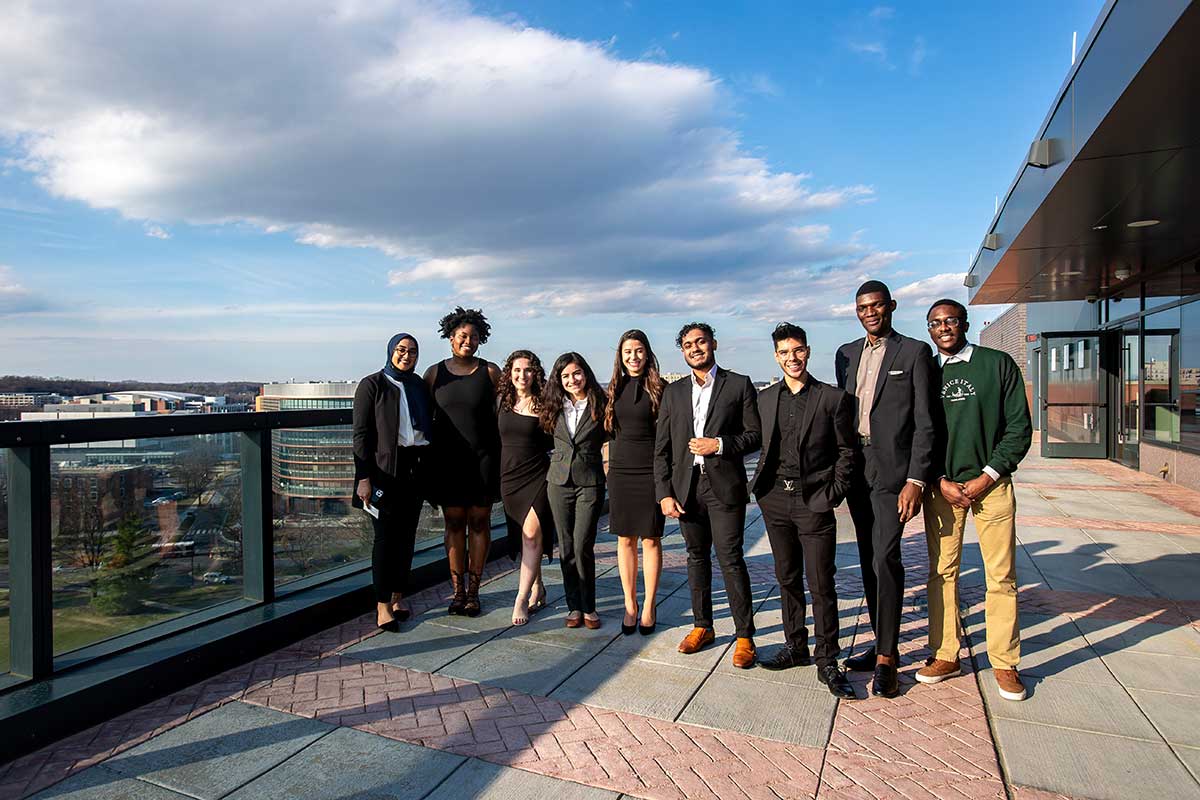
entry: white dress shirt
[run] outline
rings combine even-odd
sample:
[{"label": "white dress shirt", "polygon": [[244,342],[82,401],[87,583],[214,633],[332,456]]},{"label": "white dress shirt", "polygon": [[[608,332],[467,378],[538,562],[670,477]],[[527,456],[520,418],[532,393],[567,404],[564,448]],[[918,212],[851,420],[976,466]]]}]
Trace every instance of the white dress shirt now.
[{"label": "white dress shirt", "polygon": [[579,401],[573,401],[568,398],[564,404],[563,411],[568,431],[569,436],[574,437],[580,421],[588,407],[588,398],[586,397]]},{"label": "white dress shirt", "polygon": [[[957,353],[948,356],[939,352],[938,357],[939,365],[944,368],[947,364],[962,363],[969,363],[973,353],[974,345],[968,343]],[[989,465],[983,466],[983,472],[987,474],[995,481],[1000,480],[1001,476],[999,472]]]},{"label": "white dress shirt", "polygon": [[385,372],[384,375],[399,391],[398,442],[399,447],[422,446],[430,444],[423,432],[414,428],[408,406],[405,389],[402,383]]},{"label": "white dress shirt", "polygon": [[[693,417],[693,432],[695,438],[704,438],[704,429],[713,391],[714,380],[717,369],[715,362],[707,374],[703,386],[698,382],[694,372],[691,374]],[[694,458],[694,465],[703,465],[704,457],[697,454]],[[723,452],[723,440],[717,436],[718,445],[717,456]]]}]

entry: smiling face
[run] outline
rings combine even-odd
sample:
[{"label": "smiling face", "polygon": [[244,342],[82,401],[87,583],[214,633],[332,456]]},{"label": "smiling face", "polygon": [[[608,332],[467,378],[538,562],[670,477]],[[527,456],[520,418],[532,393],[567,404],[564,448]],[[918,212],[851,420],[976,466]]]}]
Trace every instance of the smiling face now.
[{"label": "smiling face", "polygon": [[930,337],[940,353],[947,355],[954,355],[966,345],[966,334],[969,328],[969,324],[956,307],[948,305],[939,305],[930,310],[927,321]]},{"label": "smiling face", "polygon": [[896,307],[895,300],[889,300],[883,292],[873,292],[861,295],[856,298],[856,313],[863,327],[870,336],[874,337],[886,336],[890,331],[893,313]]},{"label": "smiling face", "polygon": [[587,381],[586,375],[582,367],[575,363],[570,363],[560,372],[560,380],[564,390],[573,400],[578,401],[586,397]]},{"label": "smiling face", "polygon": [[622,365],[630,377],[637,377],[641,375],[646,363],[646,348],[638,339],[627,339],[622,342],[620,349]]},{"label": "smiling face", "polygon": [[795,338],[789,338],[778,341],[775,347],[775,358],[785,375],[796,380],[801,380],[805,375],[810,353],[810,349],[806,344]]},{"label": "smiling face", "polygon": [[520,395],[524,396],[528,394],[533,383],[535,374],[535,370],[532,365],[530,359],[526,358],[517,358],[512,362],[510,374],[511,383]]},{"label": "smiling face", "polygon": [[416,368],[419,354],[418,346],[415,340],[408,338],[404,338],[399,341],[393,351],[391,358],[392,365],[401,371],[410,371]]},{"label": "smiling face", "polygon": [[465,359],[473,357],[479,348],[479,335],[474,325],[466,324],[454,330],[450,338],[451,349],[454,356]]},{"label": "smiling face", "polygon": [[684,335],[681,344],[681,348],[686,362],[693,370],[709,370],[715,362],[715,353],[717,349],[717,340],[710,338],[701,328],[693,328]]}]

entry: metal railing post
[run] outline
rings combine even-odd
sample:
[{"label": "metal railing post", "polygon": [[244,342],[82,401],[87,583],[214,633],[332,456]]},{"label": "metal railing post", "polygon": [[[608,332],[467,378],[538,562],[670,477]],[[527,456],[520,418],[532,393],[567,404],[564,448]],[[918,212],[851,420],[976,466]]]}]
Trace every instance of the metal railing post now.
[{"label": "metal railing post", "polygon": [[53,658],[51,493],[50,446],[42,444],[28,447],[13,447],[7,451],[9,506],[10,641],[11,654],[10,669],[14,675],[36,679],[49,676],[53,671]]},{"label": "metal railing post", "polygon": [[244,598],[262,602],[274,601],[273,528],[271,450],[272,434],[270,428],[241,432],[242,482],[242,517],[243,521],[242,542],[244,589]]}]

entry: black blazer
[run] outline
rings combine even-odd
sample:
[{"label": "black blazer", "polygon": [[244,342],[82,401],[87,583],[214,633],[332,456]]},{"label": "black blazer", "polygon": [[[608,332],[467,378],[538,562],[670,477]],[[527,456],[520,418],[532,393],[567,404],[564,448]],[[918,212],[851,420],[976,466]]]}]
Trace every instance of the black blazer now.
[{"label": "black blazer", "polygon": [[[798,438],[802,475],[800,482],[802,500],[811,511],[819,513],[833,510],[844,499],[850,488],[856,439],[853,397],[843,391],[809,376],[808,396]],[[758,396],[758,406],[763,425],[763,448],[749,489],[759,496],[771,489],[781,457],[778,445],[773,442],[781,393],[786,390],[786,383],[781,381],[762,390]]]},{"label": "black blazer", "polygon": [[[718,367],[713,379],[713,388],[703,432],[705,437],[720,437],[723,441],[723,454],[704,457],[704,467],[714,494],[724,503],[731,505],[746,503],[749,499],[744,457],[760,448],[761,428],[755,390],[749,377]],[[694,455],[688,449],[689,440],[694,437],[692,403],[692,379],[690,375],[667,386],[661,399],[656,433],[654,471],[657,500],[672,496],[683,505],[689,500]]]},{"label": "black blazer", "polygon": [[[940,387],[933,369],[932,351],[929,344],[892,332],[889,336],[870,411],[871,449],[877,472],[878,487],[899,493],[909,477],[926,483],[933,479],[935,444],[934,405],[939,402]],[[838,386],[854,397],[858,372],[866,337],[841,345],[834,359]]]},{"label": "black blazer", "polygon": [[576,486],[590,486],[605,485],[605,475],[603,468],[602,446],[607,438],[602,422],[593,421],[591,403],[580,420],[573,437],[569,434],[564,413],[560,413],[554,431],[554,445],[547,477],[548,482],[555,485],[567,485],[568,479]]},{"label": "black blazer", "polygon": [[[402,486],[413,491],[418,489],[415,473],[419,455],[426,447],[399,448],[398,440],[400,392],[381,371],[361,379],[356,390],[353,405],[352,435],[355,472],[355,483],[365,478],[370,480],[373,487],[380,487],[386,491]],[[429,393],[422,380],[418,390]]]}]

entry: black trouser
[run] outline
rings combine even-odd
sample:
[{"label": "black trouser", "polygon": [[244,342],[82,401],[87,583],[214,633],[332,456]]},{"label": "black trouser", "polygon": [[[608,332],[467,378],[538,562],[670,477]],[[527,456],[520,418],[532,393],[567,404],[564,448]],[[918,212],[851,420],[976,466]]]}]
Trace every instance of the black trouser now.
[{"label": "black trouser", "polygon": [[713,628],[711,551],[715,549],[736,629],[736,637],[752,638],[754,631],[750,583],[743,550],[746,504],[726,505],[713,494],[708,478],[697,468],[693,469],[692,484],[680,523],[688,554],[688,576],[695,627]]},{"label": "black trouser", "polygon": [[799,491],[786,492],[780,479],[767,493],[758,497],[774,558],[776,575],[780,585],[784,631],[788,642],[797,648],[808,648],[808,638],[803,577],[807,573],[808,586],[812,595],[815,644],[812,652],[818,666],[835,663],[840,652],[838,641],[839,625],[836,590],[834,580],[836,569],[836,524],[834,511],[814,512],[807,508]]},{"label": "black trouser", "polygon": [[854,523],[861,565],[863,586],[877,652],[884,655],[897,656],[904,583],[904,571],[901,560],[901,538],[904,526],[899,520],[898,493],[879,486],[870,447],[865,447],[861,458],[857,459],[856,468],[847,502]]},{"label": "black trouser", "polygon": [[548,484],[547,494],[559,540],[560,562],[568,611],[588,613],[595,613],[596,577],[594,546],[605,494],[605,485],[583,486]]},{"label": "black trouser", "polygon": [[419,522],[423,504],[418,496],[398,496],[390,499],[396,501],[385,510],[381,510],[379,518],[372,518],[374,533],[372,556],[372,576],[376,602],[389,603],[393,592],[403,593],[406,589],[413,559],[416,532]]}]

